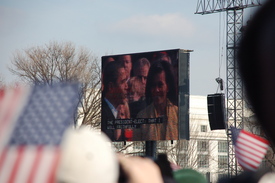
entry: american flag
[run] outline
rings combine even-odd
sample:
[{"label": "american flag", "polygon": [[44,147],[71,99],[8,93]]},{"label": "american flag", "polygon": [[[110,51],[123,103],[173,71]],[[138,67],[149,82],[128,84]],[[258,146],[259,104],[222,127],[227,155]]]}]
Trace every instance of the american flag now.
[{"label": "american flag", "polygon": [[55,172],[57,167],[60,154],[59,144],[60,144],[63,134],[67,127],[73,124],[76,110],[79,99],[79,84],[59,83],[51,86],[47,85],[35,85],[31,87],[23,86],[18,86],[14,88],[4,88],[0,89],[0,183],[32,183],[48,183],[55,182]]},{"label": "american flag", "polygon": [[266,153],[269,146],[269,142],[267,140],[260,137],[254,134],[248,132],[242,129],[238,129],[234,127],[231,127],[232,137],[233,144],[235,148],[235,155],[240,166],[245,170],[252,171],[256,171],[260,165]]}]

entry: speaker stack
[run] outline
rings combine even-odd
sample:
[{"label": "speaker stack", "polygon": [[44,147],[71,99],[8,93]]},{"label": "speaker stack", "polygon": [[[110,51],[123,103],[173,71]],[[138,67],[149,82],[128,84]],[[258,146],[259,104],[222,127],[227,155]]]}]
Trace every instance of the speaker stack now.
[{"label": "speaker stack", "polygon": [[211,130],[224,129],[226,128],[226,124],[225,109],[225,98],[223,93],[218,93],[214,94],[211,94],[207,95],[208,112],[209,122]]}]

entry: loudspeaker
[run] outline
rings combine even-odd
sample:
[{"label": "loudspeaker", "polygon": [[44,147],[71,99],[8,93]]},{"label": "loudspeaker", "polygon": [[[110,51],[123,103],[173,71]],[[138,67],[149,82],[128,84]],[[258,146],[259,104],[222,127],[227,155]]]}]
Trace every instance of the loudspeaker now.
[{"label": "loudspeaker", "polygon": [[209,122],[211,130],[221,129],[225,129],[226,126],[225,121],[226,121],[225,116],[225,99],[224,94],[220,93],[215,93],[217,94],[211,94],[207,95],[208,111]]}]

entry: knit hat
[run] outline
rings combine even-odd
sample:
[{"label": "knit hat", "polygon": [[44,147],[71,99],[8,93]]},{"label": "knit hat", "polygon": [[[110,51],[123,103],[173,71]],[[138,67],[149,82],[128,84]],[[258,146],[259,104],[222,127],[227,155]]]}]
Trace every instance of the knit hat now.
[{"label": "knit hat", "polygon": [[173,172],[174,176],[174,180],[175,179],[177,183],[207,183],[207,181],[205,177],[200,173],[192,169],[179,169],[181,170],[177,170]]},{"label": "knit hat", "polygon": [[101,183],[112,183],[117,182],[119,173],[119,166],[117,158],[115,152],[112,148],[111,143],[106,135],[88,128],[83,128],[79,129],[68,129],[63,138],[61,149],[61,157],[59,167],[57,171],[57,182],[62,182],[79,183],[77,182],[86,183],[96,182]]}]

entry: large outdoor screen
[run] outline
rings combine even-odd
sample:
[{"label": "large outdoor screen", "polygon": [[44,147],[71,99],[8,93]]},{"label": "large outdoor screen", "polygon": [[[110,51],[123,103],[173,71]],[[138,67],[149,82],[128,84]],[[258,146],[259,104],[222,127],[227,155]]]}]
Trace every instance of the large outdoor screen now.
[{"label": "large outdoor screen", "polygon": [[175,49],[171,50],[166,50],[138,53],[129,53],[117,55],[102,56],[102,93],[101,130],[113,141],[146,141],[169,140],[189,139],[189,62],[190,54],[188,51],[180,49]]}]

